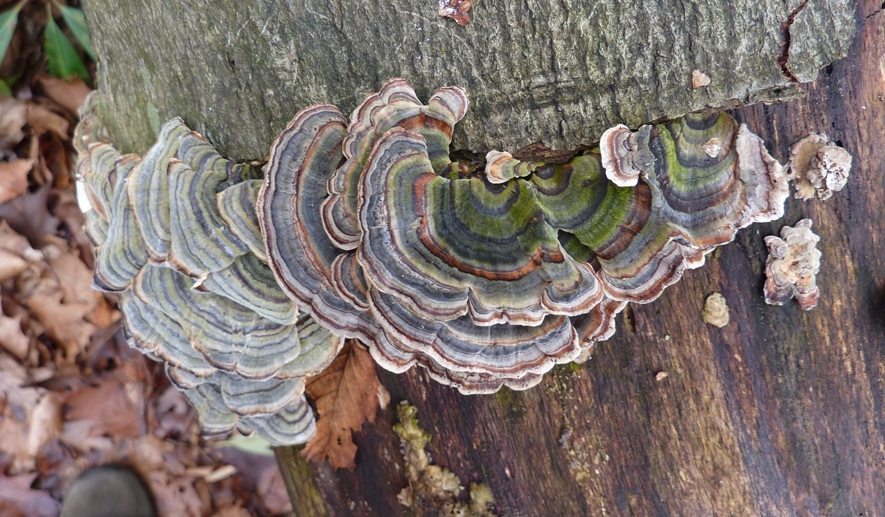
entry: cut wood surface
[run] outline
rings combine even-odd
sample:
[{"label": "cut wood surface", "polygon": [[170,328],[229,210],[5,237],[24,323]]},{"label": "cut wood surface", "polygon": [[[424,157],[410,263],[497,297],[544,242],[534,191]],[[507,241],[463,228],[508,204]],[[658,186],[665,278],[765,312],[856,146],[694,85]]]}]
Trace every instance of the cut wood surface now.
[{"label": "cut wood surface", "polygon": [[[637,306],[619,318],[617,335],[598,346],[592,359],[578,368],[558,367],[537,387],[525,392],[502,391],[495,396],[463,396],[428,379],[419,369],[400,376],[383,372],[380,377],[395,402],[406,398],[417,407],[421,426],[434,434],[428,448],[435,462],[456,472],[464,486],[473,481],[489,484],[501,515],[877,515],[885,506],[885,259],[882,252],[885,228],[885,13],[878,2],[867,1],[858,6],[859,33],[847,57],[825,68],[815,82],[801,86],[802,99],[771,105],[757,104],[731,113],[763,138],[776,158],[786,164],[790,146],[811,131],[824,132],[854,155],[854,164],[847,188],[826,201],[789,199],[784,220],[750,227],[652,304]],[[396,414],[390,408],[357,436],[357,467],[353,472],[312,464],[331,515],[413,515],[395,497],[407,485],[397,436],[391,431]],[[764,304],[762,290],[766,252],[763,237],[808,216],[821,238],[820,305],[805,313],[794,300],[781,308]],[[721,291],[730,307],[731,322],[722,330],[704,323],[701,314],[707,295]]]}]

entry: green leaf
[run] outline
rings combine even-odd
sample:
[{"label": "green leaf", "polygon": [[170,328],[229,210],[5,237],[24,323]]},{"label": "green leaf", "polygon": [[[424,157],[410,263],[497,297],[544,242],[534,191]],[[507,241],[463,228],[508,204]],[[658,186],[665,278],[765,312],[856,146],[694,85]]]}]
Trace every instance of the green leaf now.
[{"label": "green leaf", "polygon": [[19,11],[24,4],[24,1],[14,7],[0,14],[0,60],[1,62],[7,50],[17,24],[18,15]]},{"label": "green leaf", "polygon": [[12,97],[12,93],[11,90],[9,86],[4,80],[0,79],[0,97]]},{"label": "green leaf", "polygon": [[66,79],[76,75],[88,81],[89,75],[82,61],[71,43],[61,30],[52,17],[50,11],[45,31],[44,50],[46,54],[50,72],[54,76],[62,79]]},{"label": "green leaf", "polygon": [[71,7],[64,5],[59,5],[63,19],[74,36],[92,60],[96,60],[94,51],[92,47],[90,38],[83,11],[80,9]]}]

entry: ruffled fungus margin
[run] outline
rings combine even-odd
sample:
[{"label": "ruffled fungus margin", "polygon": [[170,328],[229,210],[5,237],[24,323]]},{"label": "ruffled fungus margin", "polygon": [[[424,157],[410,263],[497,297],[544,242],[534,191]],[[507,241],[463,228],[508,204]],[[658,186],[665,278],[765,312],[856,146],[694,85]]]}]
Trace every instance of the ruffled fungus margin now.
[{"label": "ruffled fungus margin", "polygon": [[449,159],[453,128],[467,111],[467,93],[455,86],[438,89],[424,105],[404,79],[392,79],[354,111],[349,121],[331,104],[302,109],[273,144],[264,175],[255,165],[230,163],[178,118],[167,123],[146,156],[120,155],[110,146],[91,97],[77,131],[78,169],[93,207],[87,230],[97,245],[95,286],[119,294],[131,343],[149,356],[166,361],[169,375],[197,407],[207,433],[225,432],[235,427],[256,432],[276,443],[303,443],[313,431],[313,416],[303,396],[303,378],[322,369],[335,355],[345,337],[363,340],[380,366],[398,373],[419,364],[435,379],[467,393],[490,393],[504,386],[522,390],[534,385],[555,365],[587,357],[595,343],[613,335],[615,315],[629,302],[648,303],[689,269],[703,265],[705,255],[751,223],[779,219],[788,193],[786,175],[755,135],[722,112],[701,113],[631,131],[622,125],[606,132],[599,147],[582,152],[563,165],[519,161],[507,152],[489,152],[485,171]]}]

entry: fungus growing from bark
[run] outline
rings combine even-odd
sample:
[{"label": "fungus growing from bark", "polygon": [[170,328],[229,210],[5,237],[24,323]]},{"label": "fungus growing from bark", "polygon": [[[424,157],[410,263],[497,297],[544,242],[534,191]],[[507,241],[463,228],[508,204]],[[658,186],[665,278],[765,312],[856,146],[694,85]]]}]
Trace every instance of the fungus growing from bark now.
[{"label": "fungus growing from bark", "polygon": [[840,191],[846,185],[853,159],[851,155],[843,148],[830,141],[826,134],[811,133],[792,146],[789,165],[791,178],[796,182],[796,197],[803,200],[812,199],[816,194],[822,201],[830,198],[834,192]]},{"label": "fungus growing from bark", "polygon": [[821,254],[816,248],[820,238],[811,231],[812,219],[801,219],[794,227],[784,226],[781,230],[781,236],[766,236],[765,241],[769,251],[765,269],[766,281],[764,285],[765,302],[774,305],[782,305],[795,297],[802,309],[810,310],[818,304],[819,290],[816,284],[816,276],[819,270]]},{"label": "fungus growing from bark", "polygon": [[692,83],[692,87],[695,89],[701,88],[707,86],[711,84],[711,80],[709,76],[703,72],[698,69],[693,70],[691,75]]},{"label": "fungus growing from bark", "polygon": [[87,100],[74,140],[79,152],[77,170],[94,208],[87,216],[88,232],[96,246],[95,288],[118,293],[130,345],[155,359],[165,361],[168,375],[197,409],[206,434],[226,433],[237,426],[244,433],[256,433],[274,444],[304,443],[315,431],[314,415],[304,396],[304,378],[323,369],[335,356],[343,341],[303,315],[299,318],[297,308],[281,290],[265,261],[262,244],[253,209],[258,186],[253,182],[258,172],[254,166],[235,164],[221,157],[203,138],[176,119],[164,126],[157,143],[144,158],[133,155],[120,156],[106,141],[106,134],[96,113],[94,95]]},{"label": "fungus growing from bark", "polygon": [[88,230],[97,245],[95,286],[119,294],[132,344],[150,356],[167,362],[170,377],[198,408],[208,432],[224,432],[236,426],[273,438],[274,443],[302,443],[312,431],[313,417],[302,394],[304,377],[318,372],[334,358],[344,338],[361,339],[380,366],[398,373],[419,364],[436,380],[467,393],[492,393],[503,386],[526,390],[555,365],[588,358],[595,344],[613,334],[615,317],[629,302],[650,303],[688,269],[699,267],[710,250],[733,239],[740,227],[781,217],[788,187],[780,165],[768,155],[760,139],[722,112],[707,112],[631,131],[623,125],[606,132],[599,147],[580,152],[566,163],[521,162],[507,152],[489,152],[484,173],[451,161],[448,153],[454,127],[467,111],[467,94],[458,87],[439,88],[424,105],[404,79],[392,79],[355,110],[349,121],[332,105],[316,105],[300,111],[274,142],[263,180],[257,166],[229,162],[179,119],[168,122],[145,157],[119,155],[110,145],[90,102],[77,133],[78,169],[94,203]]},{"label": "fungus growing from bark", "polygon": [[729,309],[725,299],[720,293],[714,293],[707,297],[702,313],[703,319],[708,324],[721,328],[725,327],[729,322]]}]

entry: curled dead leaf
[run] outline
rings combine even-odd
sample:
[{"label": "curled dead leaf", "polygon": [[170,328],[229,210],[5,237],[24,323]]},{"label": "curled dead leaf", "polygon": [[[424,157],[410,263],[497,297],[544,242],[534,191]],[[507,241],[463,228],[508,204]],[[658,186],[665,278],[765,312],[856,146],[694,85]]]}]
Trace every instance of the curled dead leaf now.
[{"label": "curled dead leaf", "polygon": [[68,303],[81,303],[89,305],[90,311],[98,303],[91,288],[93,273],[68,247],[64,239],[54,236],[47,236],[46,241],[42,251],[60,284],[64,292],[63,302]]},{"label": "curled dead leaf", "polygon": [[72,361],[78,353],[83,351],[96,327],[84,319],[92,310],[92,305],[87,303],[63,303],[64,292],[59,288],[50,290],[40,290],[26,299],[25,304],[31,312],[46,328],[46,334],[54,341],[63,347],[65,352],[64,357]]},{"label": "curled dead leaf", "polygon": [[191,480],[187,478],[176,478],[163,471],[150,472],[148,482],[155,498],[159,515],[163,515],[187,517],[202,517],[202,502]]},{"label": "curled dead leaf", "polygon": [[42,388],[31,386],[27,370],[9,356],[0,354],[0,421],[0,451],[9,455],[14,459],[12,465],[7,471],[12,474],[26,473],[34,468],[33,457],[29,449],[29,430],[34,410],[47,391]]},{"label": "curled dead leaf", "polygon": [[31,517],[54,517],[58,515],[60,508],[59,502],[52,498],[47,492],[31,488],[38,474],[34,473],[10,477],[0,476],[0,514],[4,515],[15,516],[19,515]]},{"label": "curled dead leaf", "polygon": [[12,230],[25,237],[31,245],[40,245],[43,241],[45,236],[56,232],[60,221],[49,212],[49,199],[52,188],[45,187],[33,192],[28,192],[0,205],[0,219],[4,220]]},{"label": "curled dead leaf", "polygon": [[26,103],[15,99],[4,99],[0,101],[0,158],[11,152],[11,148],[23,140],[25,135],[23,128],[27,122],[27,116],[28,112]]},{"label": "curled dead leaf", "polygon": [[68,131],[69,123],[65,118],[53,112],[47,108],[36,104],[28,104],[27,115],[27,122],[36,134],[40,135],[46,132],[50,132],[54,133],[63,139],[68,139]]},{"label": "curled dead leaf", "polygon": [[[27,357],[30,343],[30,339],[22,329],[21,323],[22,319],[22,315],[8,316],[2,312],[2,300],[0,300],[0,346],[9,353],[18,359],[24,361]],[[1,252],[0,254],[0,261],[4,260]]]},{"label": "curled dead leaf", "polygon": [[2,248],[0,248],[0,282],[13,278],[29,267],[29,263],[20,256],[12,252]]},{"label": "curled dead leaf", "polygon": [[63,400],[61,396],[55,393],[47,392],[38,402],[31,415],[27,443],[28,453],[34,457],[42,449],[45,444],[61,435],[63,427],[62,418]]},{"label": "curled dead leaf", "polygon": [[374,362],[366,349],[354,341],[348,341],[328,368],[319,374],[309,379],[306,386],[306,392],[315,402],[318,415],[316,434],[307,443],[302,452],[307,458],[318,461],[328,458],[329,464],[336,468],[346,468],[352,470],[355,466],[356,445],[352,442],[352,432],[360,429],[365,421],[374,422],[379,403],[379,382],[375,374]]},{"label": "curled dead leaf", "polygon": [[5,220],[0,220],[0,248],[13,253],[25,260],[32,263],[42,261],[44,257],[41,252],[31,247],[27,238],[13,230]]}]

